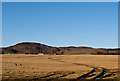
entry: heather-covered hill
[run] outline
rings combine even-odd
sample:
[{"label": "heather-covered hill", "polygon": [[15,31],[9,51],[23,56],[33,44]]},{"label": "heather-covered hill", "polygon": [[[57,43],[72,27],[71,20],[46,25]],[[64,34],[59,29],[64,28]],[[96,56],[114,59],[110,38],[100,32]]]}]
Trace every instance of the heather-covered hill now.
[{"label": "heather-covered hill", "polygon": [[118,54],[118,49],[104,49],[100,48],[102,49],[97,49],[89,47],[72,47],[74,46],[66,47],[56,47],[48,46],[43,44],[30,42],[22,42],[24,43],[19,43],[13,46],[8,47],[4,48],[3,47],[1,53],[8,54],[8,53],[13,54],[18,54],[22,53],[23,54],[36,54],[40,53],[49,54],[54,54],[61,55],[61,54],[65,55],[63,54],[67,55],[71,55],[86,54],[96,54],[94,55],[99,54],[101,55],[106,54],[110,55],[109,54],[113,55],[114,54]]},{"label": "heather-covered hill", "polygon": [[3,48],[3,52],[6,53],[17,53],[15,54],[22,53],[40,53],[53,54],[54,52],[54,51],[58,50],[54,47],[49,46],[42,44],[38,43],[24,42],[22,43],[16,44],[16,45],[5,48]]}]

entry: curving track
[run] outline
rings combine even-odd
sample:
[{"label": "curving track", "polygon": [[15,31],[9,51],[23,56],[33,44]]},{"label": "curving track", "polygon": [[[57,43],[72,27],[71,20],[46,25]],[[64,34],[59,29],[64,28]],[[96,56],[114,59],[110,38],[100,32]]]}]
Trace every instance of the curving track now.
[{"label": "curving track", "polygon": [[[95,79],[93,80],[103,79],[107,77],[109,77],[114,74],[107,72],[106,71],[107,69],[100,67],[96,67],[89,65],[78,63],[72,63],[73,65],[84,66],[91,68],[93,68],[93,70],[91,70],[91,71],[76,78],[76,79],[80,80],[78,79]],[[59,62],[66,62],[59,59],[51,58],[49,58],[47,59]],[[64,76],[70,75],[68,74]],[[76,72],[71,73],[73,74]],[[64,77],[63,75],[62,77]],[[114,73],[114,72],[113,71],[113,73]],[[107,73],[107,74],[106,75],[106,73]],[[59,78],[60,78],[60,77],[59,76]],[[54,79],[55,79],[55,78],[54,77]]]}]

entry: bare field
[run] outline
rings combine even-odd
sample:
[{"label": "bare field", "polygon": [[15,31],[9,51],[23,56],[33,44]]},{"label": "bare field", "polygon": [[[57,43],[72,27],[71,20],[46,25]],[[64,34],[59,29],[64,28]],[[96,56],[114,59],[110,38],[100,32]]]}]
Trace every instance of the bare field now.
[{"label": "bare field", "polygon": [[3,80],[10,80],[21,79],[38,80],[42,79],[53,80],[53,81],[57,79],[93,79],[97,80],[98,79],[116,79],[118,78],[117,74],[118,70],[118,55],[27,55],[21,54],[17,55],[13,54],[5,54],[7,55],[2,55],[2,74]]}]

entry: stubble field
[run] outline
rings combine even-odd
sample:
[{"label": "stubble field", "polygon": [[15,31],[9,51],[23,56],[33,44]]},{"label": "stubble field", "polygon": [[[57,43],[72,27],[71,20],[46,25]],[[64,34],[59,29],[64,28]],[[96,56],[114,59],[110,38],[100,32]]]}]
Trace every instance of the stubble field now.
[{"label": "stubble field", "polygon": [[32,80],[37,81],[42,80],[47,80],[51,81],[67,79],[66,80],[87,80],[91,81],[88,79],[95,80],[112,80],[116,81],[118,78],[118,55],[30,55],[18,54],[19,55],[12,54],[5,54],[7,55],[2,55],[2,79],[10,81],[11,80]]}]

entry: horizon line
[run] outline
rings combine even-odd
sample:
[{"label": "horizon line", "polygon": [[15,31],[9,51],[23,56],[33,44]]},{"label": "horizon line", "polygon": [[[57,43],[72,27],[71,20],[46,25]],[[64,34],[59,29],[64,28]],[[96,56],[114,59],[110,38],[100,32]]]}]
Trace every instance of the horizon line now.
[{"label": "horizon line", "polygon": [[0,46],[0,48],[4,48],[9,47],[16,45],[20,43],[37,43],[42,44],[53,47],[89,47],[98,49],[98,48],[102,49],[101,48],[105,49],[103,48],[108,49],[115,49],[120,47],[97,47],[86,45],[62,45],[60,46],[47,44],[45,43],[33,41],[22,41],[24,42],[20,42],[10,45],[4,46]]}]

